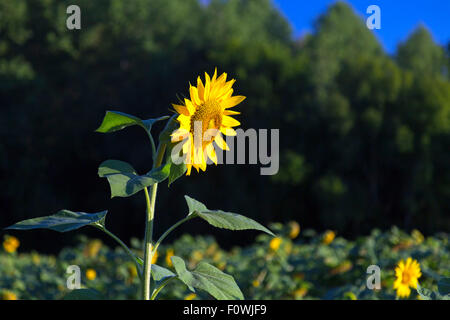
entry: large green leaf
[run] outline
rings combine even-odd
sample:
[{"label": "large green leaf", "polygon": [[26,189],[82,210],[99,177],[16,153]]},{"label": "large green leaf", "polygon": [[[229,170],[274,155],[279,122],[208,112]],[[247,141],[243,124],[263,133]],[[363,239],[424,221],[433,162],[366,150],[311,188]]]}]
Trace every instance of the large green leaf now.
[{"label": "large green leaf", "polygon": [[227,300],[244,299],[243,295],[241,291],[232,276],[224,273],[215,267],[207,263],[203,262],[199,263],[196,269],[192,271],[187,271],[185,263],[180,257],[174,256],[171,259],[179,279],[188,286],[191,291],[195,292],[195,288],[203,290],[209,293],[215,298],[219,300]]},{"label": "large green leaf", "polygon": [[150,131],[152,126],[155,122],[164,120],[169,118],[168,116],[164,116],[157,118],[153,119],[141,120],[140,118],[124,113],[116,111],[107,111],[100,127],[96,130],[97,132],[106,133],[118,131],[130,126],[138,125],[145,129],[145,130]]},{"label": "large green leaf", "polygon": [[439,293],[443,296],[450,294],[450,278],[441,278],[438,282],[438,289]]},{"label": "large green leaf", "polygon": [[152,264],[151,269],[152,278],[156,281],[161,281],[167,278],[176,276],[173,272],[165,268],[155,264]]},{"label": "large green leaf", "polygon": [[167,123],[164,129],[160,132],[159,136],[159,140],[162,145],[164,143],[168,145],[171,143],[171,135],[175,130],[179,128],[179,124],[177,120],[176,119],[177,115],[173,115],[167,122]]},{"label": "large green leaf", "polygon": [[200,212],[208,211],[207,207],[202,203],[186,195],[185,194],[185,199],[187,203],[189,211],[189,215]]},{"label": "large green leaf", "polygon": [[137,174],[134,168],[128,163],[123,161],[117,160],[105,160],[99,167],[98,171],[98,175],[101,177],[106,177],[107,175],[118,174],[128,173],[132,174],[137,175]]},{"label": "large green leaf", "polygon": [[164,180],[169,176],[170,170],[170,164],[166,164],[157,168],[153,169],[145,175],[138,175],[132,166],[125,162],[117,160],[107,160],[100,165],[98,171],[99,176],[107,178],[111,191],[111,198],[116,197],[128,197],[156,183],[158,183]]},{"label": "large green leaf", "polygon": [[185,173],[187,169],[186,164],[182,163],[183,164],[177,164],[171,163],[169,176],[168,183],[169,186],[176,180],[185,174]]},{"label": "large green leaf", "polygon": [[85,289],[76,289],[71,291],[63,297],[63,300],[103,300],[101,293],[96,290],[88,288],[83,288]]},{"label": "large green leaf", "polygon": [[53,215],[30,219],[19,222],[5,229],[27,230],[34,229],[48,229],[60,232],[65,232],[74,230],[84,226],[99,223],[103,223],[105,217],[108,211],[104,211],[97,213],[93,213],[75,212],[67,210],[62,210]]},{"label": "large green leaf", "polygon": [[176,180],[185,174],[187,169],[185,163],[177,164],[172,161],[171,153],[176,144],[171,142],[171,135],[175,130],[179,128],[179,124],[176,119],[176,114],[170,118],[165,127],[161,132],[159,136],[159,140],[161,144],[167,144],[165,163],[170,164],[170,171],[168,179],[168,185],[172,184]]},{"label": "large green leaf", "polygon": [[[152,264],[151,271],[152,278],[156,281],[161,281],[169,277],[173,277],[176,276],[173,272],[168,269],[155,264]],[[137,261],[139,265],[143,266],[143,261],[140,257],[136,257]]]},{"label": "large green leaf", "polygon": [[221,228],[232,230],[257,230],[265,232],[273,236],[275,236],[271,231],[257,222],[251,219],[241,215],[235,213],[225,212],[221,210],[209,210],[205,205],[198,201],[186,195],[185,194],[185,198],[189,208],[189,215],[194,215],[199,217],[203,219],[212,225],[216,227]]},{"label": "large green leaf", "polygon": [[187,169],[186,165],[183,161],[181,164],[177,164],[172,161],[172,157],[171,155],[173,148],[176,145],[170,142],[169,141],[168,147],[166,153],[166,158],[165,162],[170,164],[170,171],[168,179],[168,185],[170,186],[173,182],[179,178],[184,175]]}]

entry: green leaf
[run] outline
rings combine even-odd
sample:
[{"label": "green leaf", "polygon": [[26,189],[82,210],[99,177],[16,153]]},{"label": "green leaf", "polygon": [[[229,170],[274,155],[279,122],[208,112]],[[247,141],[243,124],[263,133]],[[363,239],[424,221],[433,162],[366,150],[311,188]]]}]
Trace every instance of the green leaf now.
[{"label": "green leaf", "polygon": [[117,160],[107,160],[100,165],[98,171],[98,176],[107,178],[111,191],[111,198],[116,197],[128,197],[156,183],[162,182],[169,176],[170,170],[170,164],[166,164],[157,168],[153,169],[145,175],[138,175],[132,166],[125,162]]},{"label": "green leaf", "polygon": [[205,205],[198,201],[185,195],[186,201],[188,205],[189,209],[189,215],[193,214],[203,219],[212,225],[216,227],[221,228],[232,230],[257,230],[265,232],[273,236],[275,236],[271,231],[257,222],[252,219],[246,217],[235,213],[225,212],[221,210],[211,210],[207,209]]},{"label": "green leaf", "polygon": [[216,211],[200,212],[196,214],[200,217],[205,220],[210,224],[216,227],[221,228],[232,230],[247,230],[252,229],[262,231],[267,233],[272,236],[275,236],[271,231],[257,222],[251,219],[241,215],[233,213],[221,211],[222,210],[214,210]]},{"label": "green leaf", "polygon": [[99,167],[98,171],[98,175],[101,177],[105,177],[108,175],[124,173],[128,173],[132,174],[137,175],[137,174],[134,168],[128,163],[123,161],[117,160],[105,160]]},{"label": "green leaf", "polygon": [[151,119],[147,119],[142,121],[145,127],[148,131],[151,131],[151,129],[154,123],[159,122],[157,121],[161,121],[171,118],[168,116],[162,116],[162,117]]},{"label": "green leaf", "polygon": [[442,277],[438,282],[438,290],[440,294],[440,295],[445,296],[449,294],[450,294],[450,278],[446,278]]},{"label": "green leaf", "polygon": [[84,289],[76,289],[71,291],[63,297],[63,300],[103,300],[101,293],[96,290],[88,288]]},{"label": "green leaf", "polygon": [[178,165],[178,164],[171,163],[170,172],[169,174],[168,185],[169,186],[176,180],[185,174],[185,173],[187,169],[186,164],[184,163]]},{"label": "green leaf", "polygon": [[219,300],[233,300],[237,299],[241,300],[244,299],[243,295],[241,291],[232,276],[224,273],[215,267],[207,263],[203,262],[199,263],[196,269],[191,272],[186,269],[185,262],[180,257],[174,256],[171,259],[179,279],[188,286],[191,291],[195,292],[195,288],[203,290],[209,293],[215,298]]},{"label": "green leaf", "polygon": [[179,128],[179,124],[176,119],[177,115],[173,115],[167,123],[165,127],[161,132],[159,136],[159,140],[160,144],[167,144],[165,163],[170,164],[170,170],[168,182],[169,186],[175,181],[179,178],[184,175],[187,169],[186,165],[184,162],[180,164],[175,164],[172,160],[171,153],[176,144],[171,142],[171,135],[175,130]]},{"label": "green leaf", "polygon": [[168,181],[168,186],[170,186],[173,182],[179,178],[184,175],[187,169],[186,165],[183,161],[181,164],[177,164],[172,161],[172,157],[171,155],[173,148],[176,144],[169,142],[166,153],[166,163],[170,163],[170,171]]},{"label": "green leaf", "polygon": [[106,133],[118,131],[130,126],[137,125],[141,126],[145,128],[144,124],[143,124],[142,120],[137,117],[124,113],[116,111],[107,111],[105,115],[101,125],[95,132]]},{"label": "green leaf", "polygon": [[75,212],[67,210],[62,210],[53,215],[35,218],[22,221],[15,224],[5,229],[27,230],[34,229],[48,229],[60,232],[65,232],[77,229],[87,225],[92,225],[103,221],[108,211],[104,211],[97,213],[91,213]]},{"label": "green leaf", "polygon": [[152,264],[151,269],[152,278],[156,281],[162,281],[167,278],[171,277],[175,277],[176,275],[171,271],[170,270],[155,264]]},{"label": "green leaf", "polygon": [[162,145],[164,143],[168,145],[171,143],[171,136],[170,136],[175,130],[179,128],[179,124],[177,120],[176,119],[177,115],[175,114],[168,120],[166,125],[164,129],[160,132],[159,136],[159,140]]},{"label": "green leaf", "polygon": [[189,215],[198,212],[208,211],[207,207],[202,203],[186,195],[185,194],[185,198],[188,206],[189,211]]},{"label": "green leaf", "polygon": [[422,287],[418,284],[417,287],[417,291],[420,296],[423,300],[433,300],[433,292],[430,290],[426,288]]},{"label": "green leaf", "polygon": [[101,125],[96,131],[102,133],[108,133],[118,131],[130,126],[138,125],[145,129],[145,130],[150,131],[152,126],[155,122],[164,120],[169,118],[168,116],[164,116],[157,118],[153,119],[141,120],[140,118],[124,113],[116,111],[107,111],[105,115]]},{"label": "green leaf", "polygon": [[[173,272],[168,269],[155,264],[152,264],[151,272],[152,276],[152,278],[156,281],[162,281],[167,278],[176,276]],[[139,265],[143,266],[143,261],[140,257],[136,257],[136,261],[137,261]]]}]

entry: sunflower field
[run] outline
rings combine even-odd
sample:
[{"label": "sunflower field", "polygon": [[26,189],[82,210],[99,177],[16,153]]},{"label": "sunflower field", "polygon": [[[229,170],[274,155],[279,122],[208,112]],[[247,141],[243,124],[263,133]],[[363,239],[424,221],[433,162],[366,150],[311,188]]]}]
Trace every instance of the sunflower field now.
[{"label": "sunflower field", "polygon": [[[368,7],[355,0],[330,0],[310,17],[311,27],[298,29],[287,14],[298,11],[282,9],[280,0],[111,0],[0,0],[0,183],[3,187],[0,196],[0,300],[283,300],[450,300],[450,41],[434,37],[450,29],[446,26],[385,24],[387,33],[396,28],[410,31],[389,50],[380,35],[369,26]],[[383,17],[411,16],[385,2]],[[424,3],[420,5],[410,4],[426,21],[426,4],[438,13],[450,11]],[[300,13],[317,2],[282,1],[302,7]],[[49,229],[47,234],[23,230]],[[84,227],[80,234],[71,231]]]},{"label": "sunflower field", "polygon": [[[192,269],[201,261],[207,261],[221,270],[234,276],[246,299],[399,299],[393,286],[397,278],[395,270],[400,261],[412,258],[420,265],[421,275],[418,280],[421,287],[432,292],[438,292],[438,280],[450,276],[450,235],[442,233],[425,238],[417,229],[409,234],[394,227],[385,233],[375,229],[369,236],[360,237],[352,241],[346,240],[331,230],[319,234],[312,230],[301,230],[296,221],[286,224],[275,223],[269,226],[277,234],[276,238],[263,234],[258,236],[252,245],[224,250],[212,236],[198,236],[184,235],[169,245],[162,245],[153,259],[154,263],[169,269],[173,268],[171,258],[175,254],[186,260],[188,269]],[[68,277],[67,268],[72,265],[80,266],[81,274],[81,288],[88,288],[97,293],[99,299],[139,299],[139,281],[135,266],[121,247],[110,248],[97,239],[89,239],[81,234],[79,247],[65,247],[57,256],[20,252],[20,240],[11,236],[5,236],[0,254],[0,294],[3,299],[64,299],[70,291],[66,285]],[[182,283],[172,281],[160,295],[159,299],[211,299],[209,295],[198,289],[194,294]],[[368,289],[367,282],[369,274],[366,269],[371,265],[377,265],[381,271],[381,289]],[[138,255],[142,247],[141,241],[132,238],[131,247]],[[405,299],[423,299],[414,288]]]}]

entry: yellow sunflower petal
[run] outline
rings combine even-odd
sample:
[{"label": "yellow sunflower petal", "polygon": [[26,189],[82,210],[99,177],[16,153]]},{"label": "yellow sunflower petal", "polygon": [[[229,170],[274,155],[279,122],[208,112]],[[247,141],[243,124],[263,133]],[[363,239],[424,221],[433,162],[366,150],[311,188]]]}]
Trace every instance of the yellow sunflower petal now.
[{"label": "yellow sunflower petal", "polygon": [[189,131],[185,130],[187,129],[182,128],[178,128],[178,129],[174,131],[171,135],[171,141],[173,142],[177,142],[182,140],[186,138],[189,132]]},{"label": "yellow sunflower petal", "polygon": [[202,147],[200,146],[196,147],[194,143],[194,148],[193,146],[194,152],[193,162],[194,166],[198,166],[202,164],[204,160],[204,156]]},{"label": "yellow sunflower petal", "polygon": [[187,165],[187,170],[186,175],[189,176],[191,174],[192,164],[187,164],[186,167]]},{"label": "yellow sunflower petal", "polygon": [[200,100],[204,100],[204,90],[205,90],[201,79],[200,76],[198,76],[197,81],[197,85],[198,93]]},{"label": "yellow sunflower petal", "polygon": [[220,75],[219,77],[216,82],[217,82],[218,86],[219,84],[221,85],[225,83],[226,83],[227,73],[223,72],[225,73],[222,73],[221,77]]},{"label": "yellow sunflower petal", "polygon": [[212,143],[211,143],[207,145],[206,150],[208,157],[217,165],[218,162],[216,153],[214,147]]},{"label": "yellow sunflower petal", "polygon": [[204,97],[204,101],[207,101],[209,98],[211,85],[211,81],[209,76],[205,71],[205,84]]},{"label": "yellow sunflower petal", "polygon": [[221,132],[226,135],[229,136],[236,136],[237,133],[236,132],[233,128],[221,126],[220,131]]},{"label": "yellow sunflower petal", "polygon": [[216,67],[212,78],[211,81],[214,85],[215,82],[217,77],[217,69]]},{"label": "yellow sunflower petal", "polygon": [[240,112],[239,112],[231,110],[224,110],[223,114],[226,115],[237,115],[242,113]]},{"label": "yellow sunflower petal", "polygon": [[183,114],[187,116],[191,115],[190,114],[189,111],[185,106],[174,104],[172,104],[172,105],[176,112],[180,113],[178,114]]},{"label": "yellow sunflower petal", "polygon": [[218,93],[218,97],[222,97],[223,96],[227,93],[228,93],[231,88],[232,90],[232,87],[236,80],[234,79],[232,79],[224,84],[221,88],[221,90],[219,94]]},{"label": "yellow sunflower petal", "polygon": [[193,115],[195,113],[196,109],[192,102],[188,99],[185,98],[184,100],[186,108],[187,108],[190,115]]},{"label": "yellow sunflower petal", "polygon": [[197,88],[193,86],[190,86],[190,94],[191,100],[194,104],[198,106],[201,105],[201,102],[199,97]]},{"label": "yellow sunflower petal", "polygon": [[209,99],[216,99],[223,94],[223,89],[226,78],[226,73],[225,73],[221,75],[216,81],[212,82],[212,85],[210,91]]},{"label": "yellow sunflower petal", "polygon": [[220,133],[218,133],[215,138],[214,140],[219,147],[223,150],[227,150],[226,151],[230,150],[224,139],[222,137]]},{"label": "yellow sunflower petal", "polygon": [[204,158],[202,162],[200,165],[200,169],[203,171],[205,171],[207,166],[206,160]]},{"label": "yellow sunflower petal", "polygon": [[222,103],[222,107],[226,109],[229,108],[233,107],[242,102],[246,97],[244,96],[233,96],[228,99],[223,101]]},{"label": "yellow sunflower petal", "polygon": [[411,266],[412,260],[411,257],[407,258],[406,263],[406,264],[405,268],[409,268],[410,264]]},{"label": "yellow sunflower petal", "polygon": [[[185,153],[188,159],[189,154],[190,155],[189,151],[191,150],[191,143],[189,139],[187,139],[187,141],[183,144],[182,151],[184,155]],[[186,162],[188,162],[187,160]]]},{"label": "yellow sunflower petal", "polygon": [[240,124],[240,122],[233,118],[229,116],[223,116],[222,119],[222,125],[229,127],[239,126]]},{"label": "yellow sunflower petal", "polygon": [[182,127],[186,128],[188,131],[190,128],[190,117],[183,114],[180,114],[177,118]]}]

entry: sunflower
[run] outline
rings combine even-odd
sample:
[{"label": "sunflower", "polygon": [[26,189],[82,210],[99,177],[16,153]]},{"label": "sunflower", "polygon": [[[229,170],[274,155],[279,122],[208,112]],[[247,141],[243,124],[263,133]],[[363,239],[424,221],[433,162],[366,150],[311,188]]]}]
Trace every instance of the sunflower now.
[{"label": "sunflower", "polygon": [[332,231],[328,230],[324,235],[322,241],[323,243],[327,245],[334,241],[336,235],[334,231]]},{"label": "sunflower", "polygon": [[97,276],[97,274],[95,270],[91,268],[89,268],[88,270],[87,268],[86,274],[86,278],[89,280],[94,280]]},{"label": "sunflower", "polygon": [[235,82],[235,79],[227,81],[227,73],[222,73],[218,78],[216,68],[212,79],[205,71],[205,82],[203,83],[199,75],[197,79],[197,86],[189,85],[190,99],[185,98],[183,105],[171,104],[178,114],[177,120],[181,126],[171,134],[172,143],[182,141],[182,154],[186,157],[185,161],[187,168],[187,175],[190,175],[193,166],[199,173],[199,169],[205,172],[207,164],[207,158],[217,165],[217,156],[213,144],[214,141],[222,150],[229,150],[228,146],[223,138],[222,134],[233,136],[237,134],[232,127],[240,126],[240,122],[230,116],[239,114],[241,113],[229,109],[235,106],[244,100],[245,96],[232,96],[233,92],[232,86]]},{"label": "sunflower", "polygon": [[11,253],[15,252],[20,245],[20,241],[15,237],[6,235],[3,243],[3,247],[6,252]]},{"label": "sunflower", "polygon": [[270,242],[269,241],[269,246],[272,251],[277,251],[279,248],[282,242],[282,239],[278,237],[274,237],[276,238],[272,238]]},{"label": "sunflower", "polygon": [[409,297],[411,291],[410,287],[417,288],[418,280],[421,276],[421,272],[419,263],[415,260],[409,257],[405,262],[402,260],[399,262],[395,270],[396,278],[394,283],[394,287],[397,291],[397,296],[401,298],[404,297]]}]

